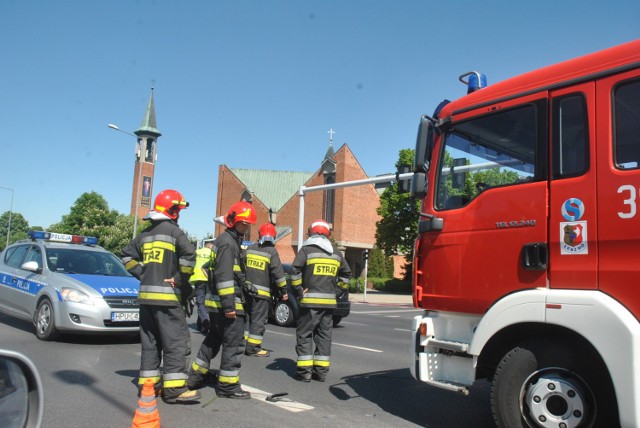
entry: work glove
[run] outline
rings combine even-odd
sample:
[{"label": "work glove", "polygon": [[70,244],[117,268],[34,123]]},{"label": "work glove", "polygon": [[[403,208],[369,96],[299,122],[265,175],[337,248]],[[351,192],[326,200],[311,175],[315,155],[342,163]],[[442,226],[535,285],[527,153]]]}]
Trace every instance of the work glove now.
[{"label": "work glove", "polygon": [[304,294],[304,290],[303,290],[302,286],[295,286],[294,289],[296,296],[298,300],[301,300]]},{"label": "work glove", "polygon": [[192,316],[193,310],[194,305],[195,307],[195,300],[194,289],[191,284],[186,284],[179,286],[180,292],[180,303],[188,317]]},{"label": "work glove", "polygon": [[258,291],[256,287],[251,283],[247,281],[245,281],[244,284],[244,291],[247,295],[256,296],[258,293]]}]

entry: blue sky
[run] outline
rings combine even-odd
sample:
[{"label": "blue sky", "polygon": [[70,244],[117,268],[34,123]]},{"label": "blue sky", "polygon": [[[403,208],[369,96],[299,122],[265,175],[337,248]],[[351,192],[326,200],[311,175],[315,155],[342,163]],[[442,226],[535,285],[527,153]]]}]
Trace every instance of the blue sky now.
[{"label": "blue sky", "polygon": [[[489,84],[550,64],[640,38],[640,2],[636,0],[603,1],[476,1],[278,0],[268,1],[68,0],[64,1],[6,0],[0,1],[0,135],[1,159],[0,186],[14,189],[13,210],[22,214],[31,225],[47,226],[59,221],[83,192],[95,191],[104,196],[112,209],[128,214],[134,166],[134,138],[107,128],[110,122],[131,133],[140,126],[154,79],[157,126],[160,131],[153,195],[165,187],[180,190],[192,205],[181,215],[180,226],[199,239],[212,231],[215,212],[218,166],[311,172],[317,170],[329,144],[329,129],[333,128],[335,149],[347,143],[369,176],[392,172],[400,149],[413,147],[420,114],[431,114],[440,100],[461,97],[466,91],[457,76],[474,69],[487,75]],[[0,213],[10,209],[11,192],[0,188]]]}]

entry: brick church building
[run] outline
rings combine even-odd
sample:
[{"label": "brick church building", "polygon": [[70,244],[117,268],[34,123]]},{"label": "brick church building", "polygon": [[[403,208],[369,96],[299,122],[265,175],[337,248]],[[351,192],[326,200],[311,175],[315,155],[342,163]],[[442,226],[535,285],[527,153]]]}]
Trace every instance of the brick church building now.
[{"label": "brick church building", "polygon": [[[299,190],[301,186],[307,187],[365,179],[369,178],[347,144],[335,151],[331,143],[325,157],[321,160],[319,169],[312,173],[231,168],[225,165],[219,165],[217,203],[217,216],[225,215],[232,204],[240,200],[250,201],[255,208],[258,216],[258,223],[250,229],[245,239],[257,241],[259,226],[271,220],[276,226],[277,233],[276,246],[283,263],[292,263],[298,248],[298,230],[300,201]],[[363,250],[372,248],[375,244],[376,223],[381,217],[375,212],[379,205],[379,195],[373,184],[304,193],[304,228],[303,239],[306,239],[306,229],[312,221],[322,218],[332,225],[332,238],[343,252],[355,276],[359,276],[364,267],[362,256]],[[216,223],[215,237],[219,235],[225,227]]]}]

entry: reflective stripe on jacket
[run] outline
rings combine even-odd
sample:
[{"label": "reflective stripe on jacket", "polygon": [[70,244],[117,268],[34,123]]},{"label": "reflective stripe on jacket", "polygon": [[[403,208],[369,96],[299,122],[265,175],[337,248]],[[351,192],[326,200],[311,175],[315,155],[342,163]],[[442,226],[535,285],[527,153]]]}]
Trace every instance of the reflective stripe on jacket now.
[{"label": "reflective stripe on jacket", "polygon": [[284,270],[277,251],[270,242],[262,245],[255,243],[245,250],[246,281],[254,286],[257,291],[256,298],[267,299],[271,298],[271,284],[273,283],[279,288],[284,288],[286,285],[286,280]]},{"label": "reflective stripe on jacket", "polygon": [[333,248],[333,253],[329,253],[315,245],[307,245],[302,247],[296,256],[292,265],[291,276],[292,286],[307,289],[300,302],[300,307],[319,308],[337,308],[336,294],[338,290],[337,287],[349,281],[351,277],[351,271],[344,257],[337,249]]},{"label": "reflective stripe on jacket", "polygon": [[[174,221],[169,219],[158,221],[152,221],[151,226],[143,231],[122,250],[121,258],[125,266],[130,273],[140,280],[140,289],[138,297],[139,304],[144,304],[164,306],[180,306],[181,286],[187,285],[195,264],[195,249],[187,237]],[[175,287],[164,280],[173,278]]]},{"label": "reflective stripe on jacket", "polygon": [[237,315],[244,315],[244,310],[242,292],[242,285],[245,279],[244,270],[242,264],[242,257],[240,244],[242,239],[234,229],[226,229],[216,240],[215,258],[204,266],[213,273],[211,282],[205,300],[205,305],[210,311],[222,313],[236,311]]}]

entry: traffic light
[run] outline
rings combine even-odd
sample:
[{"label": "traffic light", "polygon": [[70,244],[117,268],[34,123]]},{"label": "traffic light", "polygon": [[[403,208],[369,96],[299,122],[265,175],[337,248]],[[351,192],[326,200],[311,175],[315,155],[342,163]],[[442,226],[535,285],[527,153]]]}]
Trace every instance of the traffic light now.
[{"label": "traffic light", "polygon": [[369,253],[367,249],[366,248],[363,252],[362,257],[363,261],[365,261],[365,263],[368,259]]}]

